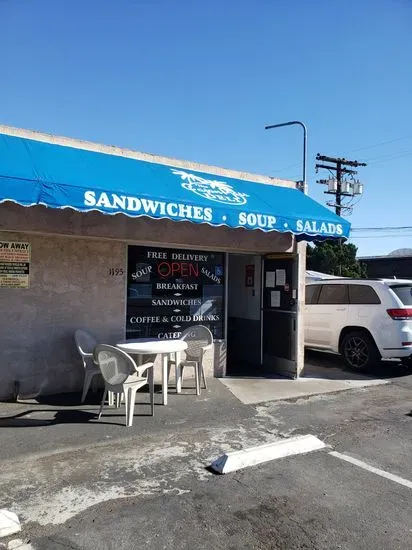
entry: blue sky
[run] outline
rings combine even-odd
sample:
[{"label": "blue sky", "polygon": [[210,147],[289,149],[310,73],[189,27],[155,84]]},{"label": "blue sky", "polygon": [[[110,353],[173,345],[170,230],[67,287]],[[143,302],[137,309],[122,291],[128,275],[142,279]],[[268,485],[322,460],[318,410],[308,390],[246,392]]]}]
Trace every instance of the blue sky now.
[{"label": "blue sky", "polygon": [[[305,121],[309,131],[308,174],[311,196],[322,202],[326,199],[314,170],[316,153],[370,161],[369,166],[358,170],[366,192],[349,219],[354,227],[412,226],[412,32],[412,2],[408,0],[347,0],[343,2],[324,0],[71,0],[0,0],[1,50],[0,123],[111,144],[159,154],[292,179],[301,178],[301,135],[299,127],[265,131],[264,125],[294,119]],[[361,255],[384,254],[398,247],[412,247],[412,232],[386,238],[387,231],[356,240]]]}]

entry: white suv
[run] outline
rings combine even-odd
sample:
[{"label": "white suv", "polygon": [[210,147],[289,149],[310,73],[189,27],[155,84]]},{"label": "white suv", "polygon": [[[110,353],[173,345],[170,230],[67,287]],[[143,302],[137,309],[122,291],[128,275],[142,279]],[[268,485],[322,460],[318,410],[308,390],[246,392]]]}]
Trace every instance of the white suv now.
[{"label": "white suv", "polygon": [[364,280],[348,279],[332,279],[306,284],[305,328],[305,347],[342,354],[348,366],[357,369],[365,369],[377,363],[381,358],[386,359],[394,358],[406,361],[412,357],[412,281],[397,279]]}]

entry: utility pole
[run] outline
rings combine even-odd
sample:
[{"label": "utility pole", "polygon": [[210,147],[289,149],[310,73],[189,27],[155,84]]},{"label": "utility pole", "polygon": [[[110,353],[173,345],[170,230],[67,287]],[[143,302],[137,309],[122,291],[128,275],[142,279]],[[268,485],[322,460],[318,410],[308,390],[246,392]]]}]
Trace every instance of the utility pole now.
[{"label": "utility pole", "polygon": [[[352,197],[363,194],[363,185],[352,177],[358,173],[353,168],[366,166],[366,163],[339,158],[331,157],[318,154],[315,160],[323,162],[316,164],[316,173],[320,169],[326,169],[335,173],[337,177],[330,177],[328,180],[322,179],[316,182],[328,186],[328,190],[324,193],[336,196],[334,201],[327,202],[328,206],[334,207],[337,215],[341,216],[343,210],[350,211],[353,206],[343,203],[343,198],[348,197]],[[344,178],[345,174],[351,176],[351,182]],[[324,164],[327,161],[328,165]]]}]

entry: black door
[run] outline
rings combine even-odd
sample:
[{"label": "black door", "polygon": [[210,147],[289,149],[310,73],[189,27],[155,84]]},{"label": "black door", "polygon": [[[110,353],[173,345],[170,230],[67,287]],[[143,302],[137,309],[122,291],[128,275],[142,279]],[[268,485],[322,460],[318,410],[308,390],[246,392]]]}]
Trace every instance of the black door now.
[{"label": "black door", "polygon": [[297,279],[295,272],[295,259],[291,258],[263,259],[262,296],[262,361],[264,369],[267,374],[276,373],[294,377],[296,373],[296,329]]}]

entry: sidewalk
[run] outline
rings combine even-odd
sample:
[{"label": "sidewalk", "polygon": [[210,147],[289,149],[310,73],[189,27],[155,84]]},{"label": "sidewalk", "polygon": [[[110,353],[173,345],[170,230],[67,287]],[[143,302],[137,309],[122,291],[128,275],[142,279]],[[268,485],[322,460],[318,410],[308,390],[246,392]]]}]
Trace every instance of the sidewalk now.
[{"label": "sidewalk", "polygon": [[221,380],[224,385],[244,404],[249,405],[266,402],[281,401],[339,392],[349,390],[358,390],[364,388],[389,384],[399,377],[405,376],[410,370],[395,361],[383,361],[369,372],[356,372],[345,367],[342,357],[336,355],[306,350],[305,368],[303,376],[297,380],[293,380],[274,374],[271,378],[253,377],[228,377]]}]

